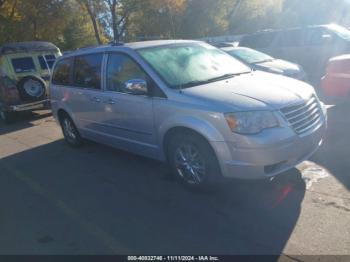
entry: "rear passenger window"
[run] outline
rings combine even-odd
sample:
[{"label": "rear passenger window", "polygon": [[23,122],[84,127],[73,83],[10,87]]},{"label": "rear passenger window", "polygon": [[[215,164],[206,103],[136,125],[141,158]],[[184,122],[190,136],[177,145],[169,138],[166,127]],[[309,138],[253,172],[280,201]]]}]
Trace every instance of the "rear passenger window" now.
[{"label": "rear passenger window", "polygon": [[329,32],[322,28],[317,28],[308,30],[306,38],[306,45],[311,46],[320,46],[325,44],[326,43],[324,37],[324,35],[329,35]]},{"label": "rear passenger window", "polygon": [[40,62],[41,69],[45,70],[48,69],[52,69],[53,66],[56,59],[54,55],[47,55],[45,56],[38,56],[39,64]]},{"label": "rear passenger window", "polygon": [[102,53],[100,54],[92,54],[75,57],[74,70],[74,85],[79,87],[95,89],[101,89],[101,67],[103,55]]},{"label": "rear passenger window", "polygon": [[12,64],[14,69],[16,73],[30,72],[35,71],[35,67],[33,59],[30,57],[25,57],[23,58],[16,58],[12,59]]},{"label": "rear passenger window", "polygon": [[252,36],[247,36],[243,37],[239,44],[240,46],[249,47],[253,48],[255,45],[256,39],[260,37],[257,35],[250,35]]},{"label": "rear passenger window", "polygon": [[301,46],[303,43],[303,31],[301,30],[290,30],[292,31],[288,31],[281,33],[281,38],[282,46],[288,47],[297,46]]},{"label": "rear passenger window", "polygon": [[60,61],[59,61],[55,67],[53,74],[52,83],[56,85],[69,85],[70,83],[70,74],[72,66],[72,63],[73,59],[64,59]]},{"label": "rear passenger window", "polygon": [[56,60],[56,57],[53,55],[45,55],[46,62],[48,65],[51,70]]},{"label": "rear passenger window", "polygon": [[43,56],[38,56],[38,58],[40,65],[41,69],[45,70],[49,68],[48,67],[45,59]]},{"label": "rear passenger window", "polygon": [[264,48],[269,47],[272,42],[277,35],[276,33],[264,33],[260,34],[254,35],[244,37],[240,43],[241,46],[244,46],[254,48]]}]

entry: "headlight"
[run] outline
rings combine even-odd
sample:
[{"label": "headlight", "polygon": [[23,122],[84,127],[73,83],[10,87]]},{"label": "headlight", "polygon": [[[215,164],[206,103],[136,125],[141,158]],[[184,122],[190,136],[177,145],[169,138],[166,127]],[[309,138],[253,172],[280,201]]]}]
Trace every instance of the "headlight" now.
[{"label": "headlight", "polygon": [[260,132],[265,129],[280,126],[278,121],[272,112],[268,111],[253,111],[249,112],[226,113],[225,118],[232,132],[243,134],[256,134]]}]

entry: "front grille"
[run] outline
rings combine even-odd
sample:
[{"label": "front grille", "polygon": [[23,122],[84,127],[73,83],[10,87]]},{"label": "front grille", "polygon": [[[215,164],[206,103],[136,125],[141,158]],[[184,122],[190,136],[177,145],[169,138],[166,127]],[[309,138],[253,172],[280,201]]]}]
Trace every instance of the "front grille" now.
[{"label": "front grille", "polygon": [[302,134],[318,126],[322,123],[322,115],[320,106],[315,96],[312,96],[309,100],[297,105],[288,106],[280,110],[288,122],[290,124],[297,134]]}]

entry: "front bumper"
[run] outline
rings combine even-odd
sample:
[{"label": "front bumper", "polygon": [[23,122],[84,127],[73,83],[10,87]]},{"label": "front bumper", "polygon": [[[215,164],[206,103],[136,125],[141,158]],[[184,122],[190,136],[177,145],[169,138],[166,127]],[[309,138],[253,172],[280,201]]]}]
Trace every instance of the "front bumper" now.
[{"label": "front bumper", "polygon": [[217,153],[223,176],[228,178],[251,179],[260,179],[272,177],[277,175],[294,167],[305,160],[311,157],[323,143],[323,139],[326,128],[326,122],[324,122],[322,126],[315,130],[311,133],[303,137],[296,135],[272,145],[266,145],[259,147],[242,148],[238,147],[232,142],[216,142],[214,146]]},{"label": "front bumper", "polygon": [[43,100],[35,102],[23,104],[15,105],[8,106],[7,110],[10,111],[15,112],[31,110],[41,109],[50,105],[50,101],[47,99],[45,100]]}]

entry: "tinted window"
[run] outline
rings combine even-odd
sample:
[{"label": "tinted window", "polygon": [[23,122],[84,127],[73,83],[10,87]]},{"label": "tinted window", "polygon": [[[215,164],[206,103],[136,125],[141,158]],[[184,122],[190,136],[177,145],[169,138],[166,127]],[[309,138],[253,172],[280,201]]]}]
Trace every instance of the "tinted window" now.
[{"label": "tinted window", "polygon": [[239,46],[253,47],[255,45],[256,39],[260,36],[256,35],[250,35],[252,36],[247,36],[243,37],[239,44],[241,45]]},{"label": "tinted window", "polygon": [[45,58],[42,56],[38,56],[38,58],[40,65],[41,69],[46,70],[44,69],[48,69],[48,67],[46,63]]},{"label": "tinted window", "polygon": [[312,29],[308,30],[306,38],[306,45],[316,46],[325,44],[326,42],[324,36],[327,35],[331,35],[331,32],[328,31],[322,28],[314,28],[316,29]]},{"label": "tinted window", "polygon": [[54,55],[45,55],[45,58],[48,65],[50,69],[52,68],[55,62],[56,58]]},{"label": "tinted window", "polygon": [[253,35],[244,37],[240,43],[241,46],[244,46],[254,48],[264,48],[269,46],[277,35],[276,33],[263,33],[261,34]]},{"label": "tinted window", "polygon": [[53,76],[52,83],[58,85],[69,85],[70,83],[70,74],[72,66],[72,59],[65,59],[58,62],[54,70]]},{"label": "tinted window", "polygon": [[288,31],[281,33],[281,38],[282,46],[299,46],[303,44],[303,31],[301,30],[290,30],[292,31]]},{"label": "tinted window", "polygon": [[125,88],[125,82],[132,79],[138,79],[147,80],[148,78],[147,76],[137,63],[135,63],[132,59],[125,55],[119,54],[111,54],[108,59],[107,74],[107,90],[120,92],[127,93],[127,91]]},{"label": "tinted window", "polygon": [[74,85],[77,86],[86,88],[101,89],[101,66],[102,62],[103,54],[91,54],[89,55],[78,56],[75,58],[74,71]]},{"label": "tinted window", "polygon": [[28,72],[35,71],[35,67],[33,59],[30,57],[26,57],[24,58],[18,58],[12,59],[12,64],[14,69],[16,73]]},{"label": "tinted window", "polygon": [[48,69],[52,69],[53,66],[56,59],[54,55],[48,55],[44,56],[38,56],[38,58],[41,68],[42,69],[44,70],[50,68]]}]

